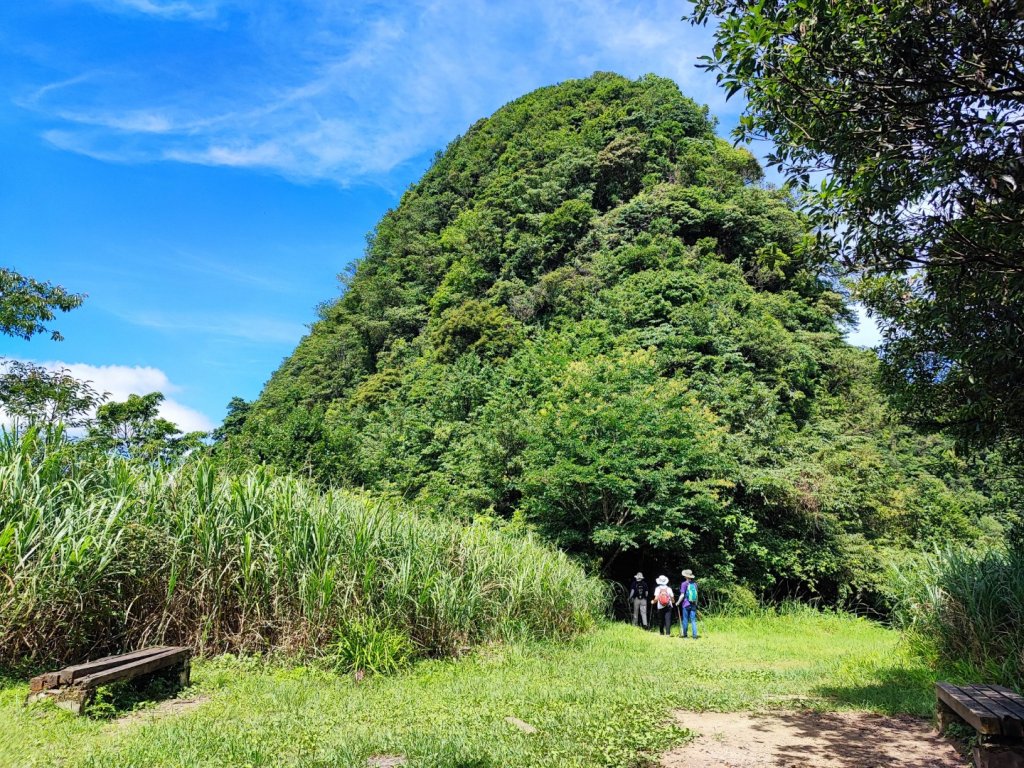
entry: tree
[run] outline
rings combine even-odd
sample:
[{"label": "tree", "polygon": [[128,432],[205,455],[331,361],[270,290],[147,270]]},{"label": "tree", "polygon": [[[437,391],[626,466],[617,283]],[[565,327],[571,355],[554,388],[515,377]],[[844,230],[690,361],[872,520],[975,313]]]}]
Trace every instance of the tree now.
[{"label": "tree", "polygon": [[[742,90],[748,104],[733,135],[739,140],[771,139],[776,145],[768,160],[808,193],[808,209],[847,267],[861,276],[860,297],[880,316],[884,337],[883,359],[889,388],[921,423],[948,430],[967,442],[986,443],[1019,439],[1024,431],[1024,358],[1019,351],[1024,329],[1024,16],[1014,0],[881,0],[869,3],[858,0],[694,0],[693,23],[719,17],[715,49],[702,66],[716,74],[730,96]],[[811,172],[829,174],[819,187],[811,189]]]},{"label": "tree", "polygon": [[34,335],[49,332],[53,340],[61,340],[61,334],[46,325],[55,318],[55,311],[67,312],[81,305],[85,295],[69,293],[63,287],[24,276],[8,268],[0,267],[0,333],[29,340]]},{"label": "tree", "polygon": [[210,435],[215,442],[220,443],[232,436],[238,436],[241,432],[252,407],[252,403],[234,395],[227,406],[227,413],[221,426],[215,429]]},{"label": "tree", "polygon": [[0,377],[0,403],[8,415],[35,423],[51,425],[59,422],[69,427],[82,427],[89,421],[87,415],[106,398],[106,394],[97,393],[89,381],[76,380],[65,367],[53,370],[28,362],[11,360],[6,362]]},{"label": "tree", "polygon": [[99,449],[148,462],[158,461],[167,462],[179,459],[200,446],[205,433],[193,432],[185,434],[172,422],[158,415],[159,407],[165,397],[159,391],[142,396],[131,394],[125,402],[109,402],[100,406],[93,421],[89,424],[88,441]]},{"label": "tree", "polygon": [[725,479],[730,462],[724,455],[721,429],[713,415],[680,380],[660,379],[653,351],[643,351],[573,362],[550,392],[540,394],[526,429],[520,484],[526,516],[563,548],[579,553],[598,553],[607,569],[620,553],[650,548],[668,557],[693,548],[701,535],[731,540],[730,522],[735,518],[723,514],[722,492],[731,486]]}]

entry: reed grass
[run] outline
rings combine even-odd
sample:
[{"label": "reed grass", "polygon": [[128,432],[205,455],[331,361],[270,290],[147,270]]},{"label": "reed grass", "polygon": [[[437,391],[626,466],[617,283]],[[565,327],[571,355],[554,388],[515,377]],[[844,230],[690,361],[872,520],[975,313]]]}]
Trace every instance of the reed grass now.
[{"label": "reed grass", "polygon": [[233,476],[200,459],[176,468],[146,466],[80,449],[58,432],[32,429],[21,435],[0,434],[0,664],[58,662],[157,643],[187,644],[204,653],[280,651],[317,654],[348,647],[371,631],[383,636],[366,642],[424,656],[449,656],[477,644],[503,640],[568,636],[591,627],[606,603],[605,588],[564,555],[524,534],[514,534],[485,523],[466,525],[421,514],[397,502],[375,500],[359,493],[321,492],[307,482],[259,468]]},{"label": "reed grass", "polygon": [[1003,683],[1024,691],[1024,553],[1014,550],[986,550],[947,549],[922,558],[911,566],[896,569],[894,580],[899,589],[899,601],[895,617],[898,624],[913,634],[927,650],[936,654],[938,663],[955,676],[975,681]]}]

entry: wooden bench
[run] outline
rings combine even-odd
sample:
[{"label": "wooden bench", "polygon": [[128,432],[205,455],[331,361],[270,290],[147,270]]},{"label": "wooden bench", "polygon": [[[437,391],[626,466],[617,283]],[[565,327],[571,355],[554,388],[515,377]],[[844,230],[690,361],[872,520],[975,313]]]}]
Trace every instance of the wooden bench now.
[{"label": "wooden bench", "polygon": [[956,686],[941,682],[936,684],[938,726],[941,732],[953,722],[962,721],[973,727],[978,733],[978,743],[974,749],[974,761],[976,768],[1024,768],[1024,697],[1009,689],[992,685]]},{"label": "wooden bench", "polygon": [[157,646],[124,654],[102,658],[40,675],[31,679],[28,703],[49,697],[59,706],[78,715],[92,697],[97,687],[114,682],[153,675],[162,675],[183,686],[188,686],[190,679],[190,650],[185,647]]}]

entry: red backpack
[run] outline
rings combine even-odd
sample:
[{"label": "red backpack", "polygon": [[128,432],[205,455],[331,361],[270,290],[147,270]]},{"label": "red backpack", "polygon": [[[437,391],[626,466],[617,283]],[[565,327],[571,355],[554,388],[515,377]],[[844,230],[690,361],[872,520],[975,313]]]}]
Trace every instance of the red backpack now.
[{"label": "red backpack", "polygon": [[668,606],[671,602],[671,597],[668,588],[661,588],[658,593],[657,600],[659,606],[664,607]]}]

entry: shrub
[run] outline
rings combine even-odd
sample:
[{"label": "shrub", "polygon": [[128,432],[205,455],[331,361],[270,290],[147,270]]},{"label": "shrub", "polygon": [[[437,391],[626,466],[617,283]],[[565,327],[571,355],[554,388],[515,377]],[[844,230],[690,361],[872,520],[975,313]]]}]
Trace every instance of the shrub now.
[{"label": "shrub", "polygon": [[963,676],[998,682],[1020,688],[1024,685],[1024,553],[1018,550],[993,550],[981,551],[949,549],[922,559],[912,568],[895,570],[893,580],[901,589],[895,620],[936,652],[940,663]]},{"label": "shrub", "polygon": [[405,667],[414,659],[416,650],[407,635],[400,631],[384,625],[374,616],[356,618],[337,628],[335,640],[328,648],[328,659],[337,670],[344,672],[362,671],[377,674],[396,672]]},{"label": "shrub", "polygon": [[748,587],[736,583],[713,578],[704,578],[699,583],[699,605],[703,614],[717,615],[750,616],[761,614],[764,609],[754,592]]}]

